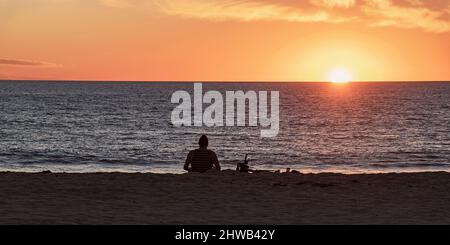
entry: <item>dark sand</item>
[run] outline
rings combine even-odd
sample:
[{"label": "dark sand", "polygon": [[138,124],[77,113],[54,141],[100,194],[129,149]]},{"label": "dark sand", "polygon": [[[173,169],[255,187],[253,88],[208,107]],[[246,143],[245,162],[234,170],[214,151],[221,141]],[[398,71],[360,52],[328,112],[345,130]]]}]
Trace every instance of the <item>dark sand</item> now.
[{"label": "dark sand", "polygon": [[450,173],[379,174],[373,175],[307,174],[287,173],[281,174],[265,173],[246,174],[227,171],[222,173],[190,174],[177,175],[108,173],[90,174],[14,173],[0,173],[0,224],[450,224]]}]

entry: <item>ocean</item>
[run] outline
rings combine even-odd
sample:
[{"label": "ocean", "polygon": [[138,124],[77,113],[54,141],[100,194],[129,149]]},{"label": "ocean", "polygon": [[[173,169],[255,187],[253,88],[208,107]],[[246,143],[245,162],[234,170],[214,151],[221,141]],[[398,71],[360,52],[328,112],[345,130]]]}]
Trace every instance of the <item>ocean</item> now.
[{"label": "ocean", "polygon": [[133,172],[182,173],[183,164],[188,151],[196,148],[200,134],[208,134],[210,146],[216,153],[224,169],[234,169],[237,162],[243,161],[245,154],[249,155],[251,167],[256,169],[281,170],[289,168],[305,172],[369,173],[429,171],[450,171],[450,83],[439,82],[431,83],[386,82],[337,84],[321,83],[203,83],[204,92],[209,90],[226,91],[280,91],[280,128],[278,136],[271,138],[260,138],[260,127],[175,127],[171,122],[171,112],[178,104],[171,104],[171,94],[178,90],[193,91],[193,83],[161,82],[143,83],[123,82],[11,81],[1,81],[0,89],[0,171],[104,172],[118,171]]}]

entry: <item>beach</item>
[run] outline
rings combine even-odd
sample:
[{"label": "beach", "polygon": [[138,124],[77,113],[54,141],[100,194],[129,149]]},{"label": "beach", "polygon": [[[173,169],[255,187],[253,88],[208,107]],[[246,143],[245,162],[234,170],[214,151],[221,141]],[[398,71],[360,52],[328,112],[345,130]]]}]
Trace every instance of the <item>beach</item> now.
[{"label": "beach", "polygon": [[222,172],[178,174],[126,173],[30,173],[8,172],[0,173],[0,224],[450,224],[450,173],[444,172],[348,175],[327,173],[315,174],[261,172],[249,174],[227,170]]}]

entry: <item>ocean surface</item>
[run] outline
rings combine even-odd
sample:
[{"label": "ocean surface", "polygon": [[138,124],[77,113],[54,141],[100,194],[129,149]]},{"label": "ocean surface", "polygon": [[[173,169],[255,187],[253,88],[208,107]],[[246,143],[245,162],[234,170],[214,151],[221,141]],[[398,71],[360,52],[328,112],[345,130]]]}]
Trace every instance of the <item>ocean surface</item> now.
[{"label": "ocean surface", "polygon": [[215,150],[223,167],[234,169],[236,163],[243,160],[245,153],[249,154],[251,166],[256,169],[296,169],[303,172],[330,172],[353,173],[427,171],[450,171],[450,83],[353,83],[340,85],[321,83],[203,83],[203,91],[218,90],[225,96],[225,91],[280,91],[280,132],[276,138],[260,138],[260,127],[174,127],[171,122],[171,112],[177,105],[170,102],[172,93],[179,90],[193,91],[193,83],[60,82],[26,81],[1,81],[0,88],[0,171],[28,171],[87,172],[112,171],[135,172],[160,172],[181,173],[183,164],[188,151],[196,148],[199,135],[208,134],[211,148]]}]

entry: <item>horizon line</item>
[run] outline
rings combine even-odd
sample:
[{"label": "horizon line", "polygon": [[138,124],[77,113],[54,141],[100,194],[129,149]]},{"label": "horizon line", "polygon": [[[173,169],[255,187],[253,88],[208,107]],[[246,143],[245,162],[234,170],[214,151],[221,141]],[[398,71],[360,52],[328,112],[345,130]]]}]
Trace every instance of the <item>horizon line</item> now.
[{"label": "horizon line", "polygon": [[[123,82],[138,83],[165,83],[163,82],[172,83],[196,83],[194,82],[203,83],[334,83],[329,81],[295,81],[283,80],[279,81],[273,80],[275,81],[264,80],[260,81],[254,80],[245,80],[241,81],[237,80],[202,80],[204,81],[196,80],[183,80],[179,81],[175,80],[115,80],[99,80],[77,79],[15,79],[0,79],[0,82],[15,82],[13,81],[22,82],[94,82],[109,82],[113,83],[115,82],[119,83]],[[359,80],[357,81],[350,81],[347,83],[445,83],[450,82],[450,80],[393,80],[389,81],[373,80]]]}]

